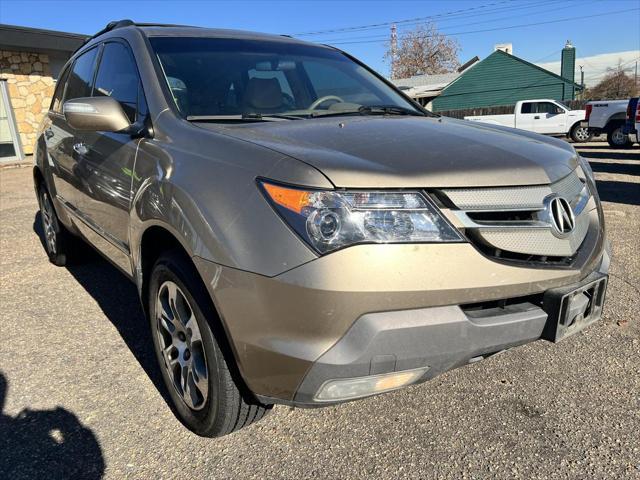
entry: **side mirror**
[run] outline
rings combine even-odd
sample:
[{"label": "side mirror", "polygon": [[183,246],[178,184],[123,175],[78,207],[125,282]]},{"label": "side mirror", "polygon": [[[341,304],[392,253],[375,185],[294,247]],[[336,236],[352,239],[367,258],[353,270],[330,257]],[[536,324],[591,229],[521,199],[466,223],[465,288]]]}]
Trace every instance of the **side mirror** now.
[{"label": "side mirror", "polygon": [[88,97],[78,98],[65,102],[63,106],[63,112],[67,122],[72,128],[82,131],[94,131],[117,132],[124,130],[132,125],[122,108],[119,102],[111,97],[106,96],[104,97]]}]

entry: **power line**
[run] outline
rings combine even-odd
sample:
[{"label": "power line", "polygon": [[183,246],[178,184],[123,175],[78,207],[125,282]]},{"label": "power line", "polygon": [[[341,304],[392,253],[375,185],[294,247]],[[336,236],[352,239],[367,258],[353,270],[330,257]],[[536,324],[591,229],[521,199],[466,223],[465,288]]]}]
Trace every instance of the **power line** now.
[{"label": "power line", "polygon": [[[502,20],[508,20],[520,17],[521,13],[517,15],[510,15],[505,17],[493,18],[485,20],[480,20],[480,21],[454,25],[439,28],[439,31],[443,32],[448,29],[464,27],[485,23],[491,23]],[[328,43],[346,41],[374,39],[380,38],[379,34],[375,35],[370,35],[358,37],[337,38],[316,40],[313,40],[318,43]],[[574,8],[573,4],[554,9],[559,10],[569,8]],[[534,15],[542,13],[546,13],[546,7],[544,10],[537,12],[532,12],[527,15]],[[596,1],[602,1],[600,0],[592,0],[592,3]],[[415,24],[404,25],[407,26],[411,26]],[[423,21],[416,24],[419,24],[424,23]],[[583,1],[581,0],[572,0],[575,1]]]},{"label": "power line", "polygon": [[[593,74],[586,77],[585,76],[585,80],[592,80],[600,77],[609,73],[609,70],[612,70],[612,67],[605,67],[598,70],[599,73]],[[640,60],[640,56],[632,59],[620,64],[613,68],[617,69],[626,70],[622,67],[624,67]]]},{"label": "power line", "polygon": [[[399,25],[406,23],[447,17],[458,16],[474,11],[486,8],[513,2],[514,0],[501,0],[501,1],[469,8],[421,17],[416,17],[408,19],[390,21],[373,24],[338,28],[291,34],[294,36],[310,36],[324,34],[328,33],[347,32],[357,31],[387,27],[395,23]],[[541,4],[546,2],[537,2]]]},{"label": "power line", "polygon": [[[469,34],[490,32],[502,30],[542,25],[565,22],[597,17],[608,16],[622,13],[626,13],[640,10],[640,8],[636,8],[632,9],[628,9],[589,15],[565,18],[548,21],[530,23],[485,29],[469,31],[447,33],[448,36]],[[374,40],[355,41],[337,42],[331,44],[334,45],[363,44],[368,43],[378,43],[381,41],[388,40],[388,36],[381,36]],[[425,35],[424,38],[430,37],[430,35]]]}]

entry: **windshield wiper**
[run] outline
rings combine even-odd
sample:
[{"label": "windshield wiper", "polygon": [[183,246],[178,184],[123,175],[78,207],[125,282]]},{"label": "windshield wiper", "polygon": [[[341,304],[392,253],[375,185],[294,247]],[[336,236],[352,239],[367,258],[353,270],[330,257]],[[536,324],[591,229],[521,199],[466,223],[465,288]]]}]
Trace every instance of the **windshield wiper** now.
[{"label": "windshield wiper", "polygon": [[250,113],[246,113],[242,115],[242,119],[253,119],[260,120],[273,118],[274,119],[299,120],[303,118],[299,116],[281,114],[268,114],[262,113],[252,112]]},{"label": "windshield wiper", "polygon": [[374,115],[376,114],[393,115],[425,116],[424,114],[418,111],[411,109],[399,106],[393,105],[377,105],[367,106],[363,105],[357,111],[362,115]]},{"label": "windshield wiper", "polygon": [[260,121],[297,120],[301,119],[301,117],[288,115],[276,114],[244,113],[246,114],[226,115],[190,115],[186,117],[186,121],[201,122],[208,122],[206,121],[214,122],[219,121],[223,122],[243,121],[253,122]]},{"label": "windshield wiper", "polygon": [[394,105],[377,105],[369,106],[363,105],[354,110],[317,111],[310,114],[311,117],[326,117],[346,115],[398,115],[421,116],[426,116],[423,113],[412,109]]}]

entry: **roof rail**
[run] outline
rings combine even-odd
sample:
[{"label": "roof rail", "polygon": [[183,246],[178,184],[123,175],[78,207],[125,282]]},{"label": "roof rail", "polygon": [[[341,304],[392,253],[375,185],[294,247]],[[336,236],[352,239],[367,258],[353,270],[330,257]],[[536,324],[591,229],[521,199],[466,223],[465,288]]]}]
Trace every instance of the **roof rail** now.
[{"label": "roof rail", "polygon": [[93,39],[101,35],[117,28],[121,28],[134,25],[136,24],[133,21],[128,19],[124,19],[122,20],[109,22],[106,27],[86,39],[83,43],[80,48]]},{"label": "roof rail", "polygon": [[186,25],[172,24],[150,23],[137,23],[129,19],[121,19],[123,20],[113,21],[108,23],[106,27],[86,39],[81,46],[85,45],[89,41],[103,34],[116,29],[130,26],[151,27],[190,27]]}]

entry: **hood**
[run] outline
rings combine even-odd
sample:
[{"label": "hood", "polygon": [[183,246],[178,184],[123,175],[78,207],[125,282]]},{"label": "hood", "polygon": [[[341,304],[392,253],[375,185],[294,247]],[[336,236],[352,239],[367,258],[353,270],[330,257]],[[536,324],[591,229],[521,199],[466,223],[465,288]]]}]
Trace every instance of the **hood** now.
[{"label": "hood", "polygon": [[317,168],[337,187],[366,188],[421,188],[523,185],[547,184],[565,176],[577,166],[577,156],[572,147],[564,141],[514,129],[445,118],[385,116],[345,116],[304,120],[263,122],[222,127],[219,125],[201,124],[206,128],[283,153]]}]

